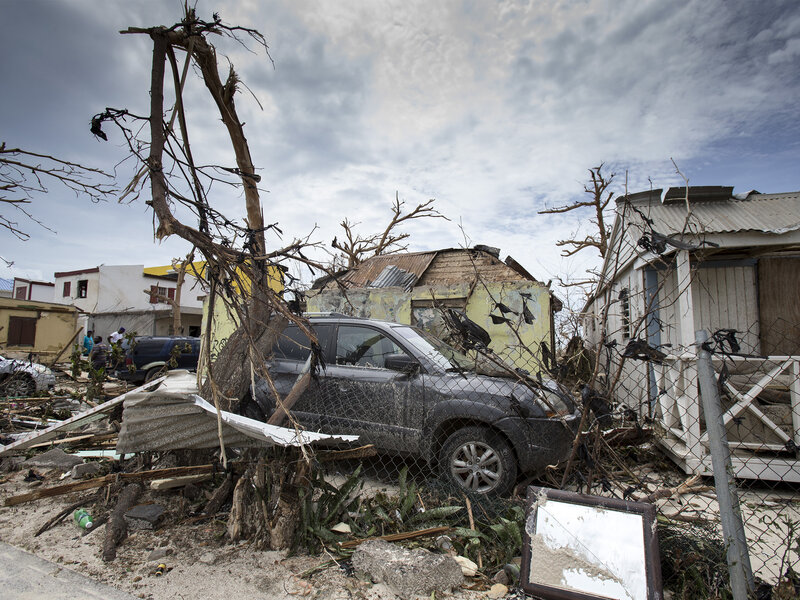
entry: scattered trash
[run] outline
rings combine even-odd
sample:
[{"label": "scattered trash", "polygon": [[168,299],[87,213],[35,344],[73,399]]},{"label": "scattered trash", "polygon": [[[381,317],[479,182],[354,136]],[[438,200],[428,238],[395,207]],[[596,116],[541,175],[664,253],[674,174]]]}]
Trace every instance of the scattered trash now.
[{"label": "scattered trash", "polygon": [[163,576],[167,568],[165,563],[160,563],[157,567],[154,574],[158,577],[159,576]]},{"label": "scattered trash", "polygon": [[82,529],[87,530],[93,528],[93,520],[89,512],[82,508],[80,508],[75,510],[73,514],[73,519],[76,525]]}]

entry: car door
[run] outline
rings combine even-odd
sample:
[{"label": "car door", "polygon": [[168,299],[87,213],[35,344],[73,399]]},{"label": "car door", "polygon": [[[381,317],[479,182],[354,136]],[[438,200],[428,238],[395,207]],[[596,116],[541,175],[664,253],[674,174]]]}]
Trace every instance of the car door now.
[{"label": "car door", "polygon": [[[268,369],[277,393],[283,398],[289,393],[304,368],[310,352],[310,340],[297,325],[288,325],[281,334],[272,349],[272,357],[269,362]],[[320,395],[324,386],[325,371],[323,366],[316,374],[290,411],[303,426],[317,429],[312,416],[320,410]],[[334,324],[314,324],[313,328],[319,341],[325,363],[329,361],[329,350],[334,329]],[[261,397],[259,403],[267,416],[270,415],[275,405],[269,385],[261,384],[259,388]]]},{"label": "car door", "polygon": [[389,334],[367,325],[340,324],[337,329],[334,360],[327,367],[313,417],[323,431],[359,435],[362,442],[373,443],[379,450],[403,453],[418,453],[421,433],[420,429],[409,426],[412,413],[421,409],[424,395],[418,368],[411,373],[391,369],[392,357],[408,354]]},{"label": "car door", "polygon": [[196,370],[198,357],[198,342],[186,339],[176,340],[174,345],[179,348],[179,352],[177,355],[177,368],[192,370]]}]

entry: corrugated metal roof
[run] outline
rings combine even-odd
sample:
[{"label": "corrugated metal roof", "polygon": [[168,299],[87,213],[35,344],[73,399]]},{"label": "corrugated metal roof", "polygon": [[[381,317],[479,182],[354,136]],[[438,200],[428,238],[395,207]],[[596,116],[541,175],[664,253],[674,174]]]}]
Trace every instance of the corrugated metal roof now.
[{"label": "corrugated metal roof", "polygon": [[418,279],[425,271],[438,253],[434,252],[426,252],[380,255],[366,260],[346,274],[341,280],[347,287],[367,287],[380,276],[386,267],[393,266],[412,274]]},{"label": "corrugated metal roof", "polygon": [[[692,202],[690,193],[690,205],[695,224],[699,223],[706,233],[730,233],[748,231],[754,231],[777,234],[800,230],[800,192],[775,194],[751,194],[744,199],[731,198],[724,200]],[[668,235],[683,232],[687,213],[685,203],[673,200],[665,204],[658,201],[630,197],[632,205],[639,209],[648,218],[653,220],[653,228],[660,233]],[[629,215],[632,221],[637,221],[641,218],[635,213]]]},{"label": "corrugated metal roof", "polygon": [[416,282],[418,281],[418,277],[414,274],[399,268],[394,265],[388,265],[381,273],[368,287],[372,288],[401,287],[407,291],[411,290]]},{"label": "corrugated metal roof", "polygon": [[7,292],[13,291],[13,287],[14,283],[13,279],[0,278],[0,291],[9,291]]}]

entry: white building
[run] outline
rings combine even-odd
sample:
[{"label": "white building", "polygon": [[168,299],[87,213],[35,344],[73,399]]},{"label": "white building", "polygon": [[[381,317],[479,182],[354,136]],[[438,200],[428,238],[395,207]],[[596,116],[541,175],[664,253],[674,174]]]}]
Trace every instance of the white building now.
[{"label": "white building", "polygon": [[708,440],[701,414],[697,383],[695,331],[720,332],[714,362],[722,380],[724,420],[733,453],[734,475],[745,478],[778,479],[800,482],[800,234],[800,193],[762,194],[755,192],[733,195],[733,188],[710,186],[647,191],[618,198],[615,219],[599,283],[583,312],[586,339],[601,357],[611,356],[606,386],[615,386],[614,398],[656,422],[663,431],[662,445],[687,472],[710,474]]},{"label": "white building", "polygon": [[53,294],[54,284],[50,282],[44,282],[31,280],[15,277],[13,281],[13,287],[12,298],[19,300],[28,300],[48,302],[53,302]]},{"label": "white building", "polygon": [[181,291],[180,308],[183,331],[173,332],[173,310],[169,301],[175,298],[178,275],[166,267],[147,269],[142,265],[103,265],[92,268],[55,273],[54,295],[49,299],[58,303],[75,305],[88,316],[86,327],[105,339],[120,327],[140,335],[190,335],[199,336],[202,316],[202,303],[205,293],[196,277],[187,272]]}]

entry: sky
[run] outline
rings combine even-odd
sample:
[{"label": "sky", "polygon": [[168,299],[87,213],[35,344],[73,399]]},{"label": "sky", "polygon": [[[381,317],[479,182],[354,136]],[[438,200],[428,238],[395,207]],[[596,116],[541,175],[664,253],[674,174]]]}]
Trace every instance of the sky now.
[{"label": "sky", "polygon": [[[266,223],[278,223],[283,235],[268,240],[271,249],[309,235],[323,247],[311,253],[322,261],[346,218],[364,235],[384,229],[396,194],[409,209],[432,198],[445,219],[412,220],[403,226],[411,252],[483,244],[500,248],[542,281],[563,277],[579,278],[599,264],[599,255],[588,249],[571,258],[561,257],[555,241],[592,232],[588,212],[541,216],[537,211],[582,200],[589,169],[603,163],[618,192],[683,185],[672,160],[692,185],[733,185],[736,191],[785,192],[800,190],[800,5],[795,1],[706,0],[444,1],[363,1],[251,0],[206,2],[196,2],[199,17],[209,20],[216,11],[225,23],[257,28],[267,39],[271,60],[252,43],[249,47],[221,38],[214,41],[224,75],[231,61],[244,84],[236,101],[260,180]],[[107,143],[89,134],[90,117],[110,107],[148,114],[152,43],[146,36],[118,34],[129,26],[171,25],[180,20],[182,1],[0,0],[0,83],[0,143],[114,172],[120,189],[131,179],[133,166],[121,136],[107,125]],[[23,242],[0,228],[0,276],[52,280],[54,272],[117,264],[163,265],[186,254],[190,246],[179,238],[154,242],[152,213],[144,200],[93,202],[53,183],[46,194],[35,195],[28,209],[50,229],[18,219],[31,238]],[[236,166],[220,119],[198,76],[190,72],[186,93],[192,144],[200,162]],[[244,199],[238,191],[216,185],[210,203],[233,218],[244,217]],[[14,218],[13,210],[1,205],[2,215]]]}]

